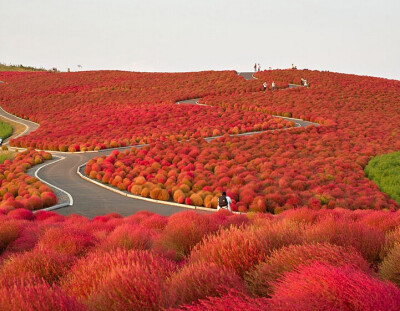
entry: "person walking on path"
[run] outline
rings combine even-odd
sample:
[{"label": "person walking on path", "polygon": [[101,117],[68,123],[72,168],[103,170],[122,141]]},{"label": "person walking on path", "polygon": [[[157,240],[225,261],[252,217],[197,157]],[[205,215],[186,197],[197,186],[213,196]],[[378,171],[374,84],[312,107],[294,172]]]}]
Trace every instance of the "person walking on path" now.
[{"label": "person walking on path", "polygon": [[261,67],[259,63],[258,65],[258,72],[262,71],[261,70]]},{"label": "person walking on path", "polygon": [[264,91],[266,91],[267,87],[267,83],[265,82],[263,83]]},{"label": "person walking on path", "polygon": [[306,79],[304,79],[303,84],[304,87],[308,87],[308,84]]},{"label": "person walking on path", "polygon": [[276,90],[275,89],[275,82],[273,81],[271,85],[272,87],[272,91]]},{"label": "person walking on path", "polygon": [[232,212],[230,205],[231,205],[232,201],[230,197],[226,195],[226,194],[225,190],[220,197],[218,199],[218,204],[217,211],[221,209],[221,208],[225,208],[230,212]]},{"label": "person walking on path", "polygon": [[254,66],[254,70],[256,73],[257,69],[257,63],[255,63]]}]

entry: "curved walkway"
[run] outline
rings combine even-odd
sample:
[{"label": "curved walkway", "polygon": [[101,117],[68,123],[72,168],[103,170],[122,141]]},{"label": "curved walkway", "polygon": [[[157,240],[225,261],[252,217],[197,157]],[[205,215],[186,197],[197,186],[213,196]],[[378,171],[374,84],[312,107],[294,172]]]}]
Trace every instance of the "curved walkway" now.
[{"label": "curved walkway", "polygon": [[[52,152],[55,159],[42,165],[33,167],[28,173],[39,178],[43,181],[50,184],[53,188],[58,197],[63,199],[57,213],[63,215],[78,214],[89,217],[115,212],[125,216],[131,215],[141,210],[145,210],[162,215],[170,215],[182,211],[182,207],[164,204],[161,202],[151,202],[146,200],[127,197],[99,186],[80,177],[77,173],[79,167],[84,164],[95,156],[107,155],[112,151],[109,149],[96,152],[78,153],[70,153]],[[0,108],[0,115],[11,120],[25,125],[26,129],[23,134],[18,135],[28,134],[38,128],[38,124],[12,115]],[[315,123],[289,118],[284,118],[289,120],[294,121],[300,126],[317,125]],[[237,73],[246,79],[252,79],[253,73]],[[177,104],[196,104],[198,99],[180,102]],[[250,133],[244,133],[238,135],[251,135],[259,132],[252,132]],[[132,147],[114,148],[120,150],[130,149]],[[218,137],[210,137],[208,141]],[[135,147],[139,148],[145,145]]]}]

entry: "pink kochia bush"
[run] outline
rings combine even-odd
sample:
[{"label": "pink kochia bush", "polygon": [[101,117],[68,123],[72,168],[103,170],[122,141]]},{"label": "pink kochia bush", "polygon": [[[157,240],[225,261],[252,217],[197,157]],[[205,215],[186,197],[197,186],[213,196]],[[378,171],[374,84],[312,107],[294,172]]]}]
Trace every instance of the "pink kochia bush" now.
[{"label": "pink kochia bush", "polygon": [[309,266],[301,267],[296,271],[290,272],[284,275],[275,285],[271,300],[271,310],[291,310],[295,311],[318,310],[369,311],[382,310],[392,311],[399,310],[400,306],[400,290],[390,283],[384,282],[367,275],[360,270],[349,267],[336,267],[325,265],[316,262]]},{"label": "pink kochia bush", "polygon": [[167,217],[143,211],[124,218],[114,213],[89,219],[78,215],[62,216],[52,212],[41,211],[35,214],[13,213],[0,216],[0,310],[175,310],[308,310],[343,310],[398,310],[400,306],[397,262],[399,258],[398,229],[400,225],[400,212],[351,211],[343,209],[323,210],[317,211],[304,208],[284,212],[277,216],[266,214],[254,214],[237,215],[224,211],[208,214],[183,212]]},{"label": "pink kochia bush", "polygon": [[285,273],[291,271],[301,265],[310,264],[315,261],[326,264],[336,266],[342,266],[351,265],[361,270],[366,273],[370,273],[370,264],[358,254],[354,248],[347,249],[343,247],[331,244],[305,244],[303,245],[293,245],[276,250],[263,262],[256,266],[245,277],[247,287],[249,291],[259,296],[269,296],[271,292],[271,288],[274,282]]}]

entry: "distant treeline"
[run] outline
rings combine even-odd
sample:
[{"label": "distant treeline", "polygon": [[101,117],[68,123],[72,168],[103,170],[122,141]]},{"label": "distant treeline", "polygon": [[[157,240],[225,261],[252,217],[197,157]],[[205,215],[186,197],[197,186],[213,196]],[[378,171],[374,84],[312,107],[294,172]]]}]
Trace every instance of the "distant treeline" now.
[{"label": "distant treeline", "polygon": [[41,68],[37,68],[29,66],[23,66],[22,64],[18,65],[8,65],[1,63],[0,64],[0,71],[48,71],[47,69]]}]

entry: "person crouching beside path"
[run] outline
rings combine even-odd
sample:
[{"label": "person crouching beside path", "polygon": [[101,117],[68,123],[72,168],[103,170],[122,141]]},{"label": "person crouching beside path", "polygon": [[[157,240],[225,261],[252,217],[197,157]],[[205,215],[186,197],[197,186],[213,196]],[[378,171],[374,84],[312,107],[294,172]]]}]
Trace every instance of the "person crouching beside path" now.
[{"label": "person crouching beside path", "polygon": [[220,197],[218,199],[218,204],[217,211],[221,209],[221,208],[225,208],[228,209],[229,212],[232,212],[230,205],[231,205],[232,201],[230,197],[226,195],[226,194],[225,190]]}]

